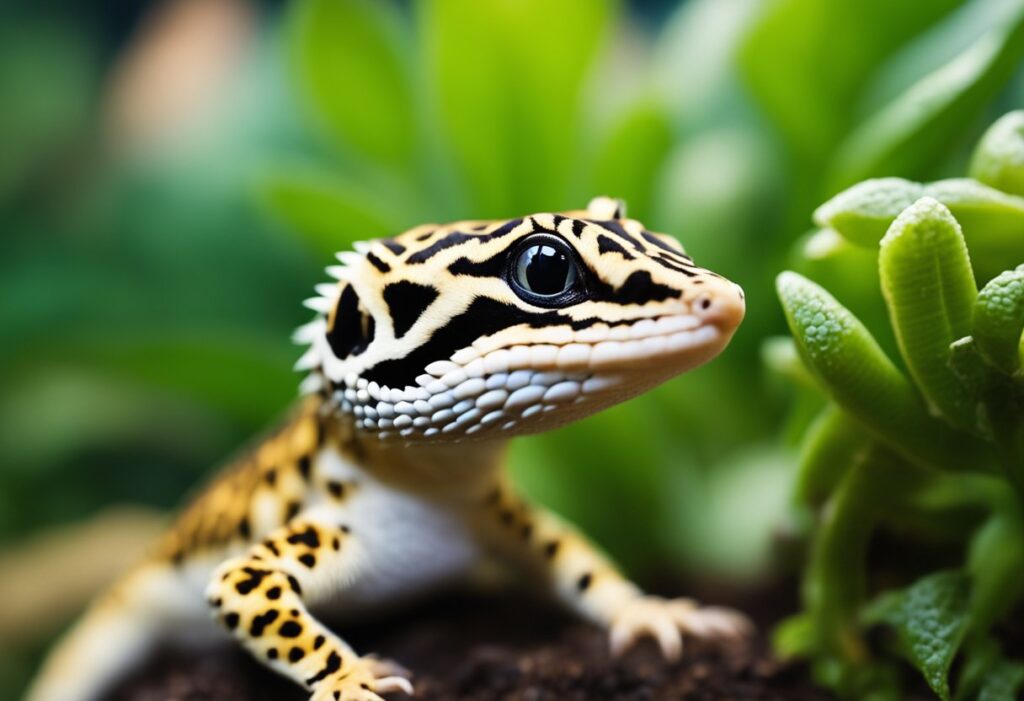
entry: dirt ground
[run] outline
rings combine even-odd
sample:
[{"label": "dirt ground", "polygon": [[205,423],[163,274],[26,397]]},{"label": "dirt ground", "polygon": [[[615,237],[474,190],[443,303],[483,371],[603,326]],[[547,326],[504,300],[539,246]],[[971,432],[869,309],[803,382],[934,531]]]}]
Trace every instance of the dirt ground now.
[{"label": "dirt ground", "polygon": [[[645,642],[619,661],[609,658],[606,634],[521,595],[490,596],[455,594],[425,604],[371,627],[339,629],[356,649],[395,659],[413,671],[417,698],[421,701],[573,701],[577,700],[638,701],[816,701],[833,698],[809,685],[805,668],[781,664],[770,656],[763,634],[744,646],[721,646],[688,640],[683,661],[675,666],[663,663],[654,644]],[[263,669],[238,650],[226,649],[214,653],[162,652],[112,694],[108,701],[306,701],[306,696],[299,688]],[[755,613],[763,632],[770,621]],[[388,699],[407,699],[403,694],[390,694]]]}]

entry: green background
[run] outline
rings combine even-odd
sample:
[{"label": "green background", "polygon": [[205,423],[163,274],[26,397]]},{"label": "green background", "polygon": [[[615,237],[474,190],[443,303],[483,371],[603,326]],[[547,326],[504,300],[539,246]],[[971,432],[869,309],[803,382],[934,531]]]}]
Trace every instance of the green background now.
[{"label": "green background", "polygon": [[[171,508],[220,461],[282,411],[297,396],[291,331],[310,317],[301,305],[338,249],[421,223],[582,207],[596,193],[625,198],[630,215],[679,238],[696,261],[743,285],[749,302],[747,319],[722,358],[637,400],[551,434],[516,442],[512,467],[526,490],[579,524],[639,578],[708,579],[743,585],[786,570],[787,507],[798,439],[816,405],[763,363],[765,340],[786,330],[772,286],[776,272],[791,267],[825,284],[892,349],[878,296],[874,257],[851,248],[804,250],[812,209],[847,185],[878,174],[929,180],[963,172],[973,144],[993,118],[1024,103],[1023,40],[996,47],[928,95],[927,77],[1021,20],[1016,1],[726,0],[626,4],[605,0],[434,0],[416,3],[328,0],[259,5],[221,1],[237,47],[219,38],[221,64],[170,61],[171,70],[146,72],[145,49],[166,36],[189,37],[218,21],[191,7],[192,24],[169,21],[191,3],[168,3],[162,13],[105,21],[79,7],[43,11],[13,4],[0,9],[0,468],[0,547],[15,547],[29,534],[127,502]],[[13,690],[41,639],[0,660],[0,679]],[[197,73],[214,86],[205,93],[188,88]]]}]

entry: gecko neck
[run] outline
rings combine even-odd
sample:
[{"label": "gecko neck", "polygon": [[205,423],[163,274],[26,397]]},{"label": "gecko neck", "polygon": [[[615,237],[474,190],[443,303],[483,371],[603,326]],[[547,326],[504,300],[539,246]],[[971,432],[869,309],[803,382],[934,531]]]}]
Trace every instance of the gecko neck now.
[{"label": "gecko neck", "polygon": [[409,442],[393,439],[382,439],[372,432],[361,429],[357,426],[355,417],[334,405],[326,408],[323,414],[326,431],[334,435],[343,452],[347,454],[363,469],[378,479],[397,487],[415,491],[424,496],[458,500],[476,500],[492,490],[504,466],[508,440],[504,439],[478,440],[458,442]]}]

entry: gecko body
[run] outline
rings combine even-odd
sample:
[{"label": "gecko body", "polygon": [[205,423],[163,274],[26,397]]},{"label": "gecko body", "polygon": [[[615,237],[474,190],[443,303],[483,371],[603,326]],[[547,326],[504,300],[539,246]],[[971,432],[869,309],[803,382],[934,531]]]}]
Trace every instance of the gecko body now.
[{"label": "gecko body", "polygon": [[319,619],[353,620],[445,585],[488,558],[496,558],[545,583],[554,596],[582,617],[608,629],[613,650],[619,653],[641,636],[652,635],[670,660],[681,653],[682,635],[740,635],[748,624],[734,612],[645,595],[568,524],[519,496],[503,475],[505,444],[514,436],[545,431],[617,403],[711,359],[725,347],[744,315],[740,287],[694,264],[672,237],[652,233],[625,215],[619,201],[597,197],[586,210],[539,214],[510,220],[428,225],[339,254],[341,265],[327,269],[334,281],[317,287],[318,296],[306,302],[318,315],[295,334],[307,348],[297,366],[304,373],[303,398],[284,422],[226,469],[188,506],[153,553],[100,598],[50,655],[29,694],[28,701],[92,701],[162,640],[211,641],[233,638],[258,660],[308,689],[312,701],[379,701],[381,693],[413,690],[401,666],[356,651]]}]

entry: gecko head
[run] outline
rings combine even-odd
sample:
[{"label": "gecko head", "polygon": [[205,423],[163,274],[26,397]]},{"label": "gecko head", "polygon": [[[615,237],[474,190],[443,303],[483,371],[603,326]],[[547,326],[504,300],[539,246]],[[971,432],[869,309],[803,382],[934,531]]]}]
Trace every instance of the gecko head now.
[{"label": "gecko head", "polygon": [[296,333],[296,341],[310,345],[297,367],[309,373],[303,389],[322,393],[364,431],[408,442],[496,438],[545,430],[613,405],[709,360],[724,349],[744,315],[743,291],[736,285],[696,265],[673,238],[647,231],[640,222],[625,218],[620,201],[597,197],[586,210],[539,214],[506,221],[472,221],[419,227],[394,238],[377,240],[338,255],[343,265],[328,269],[337,282],[318,286],[319,295],[306,303],[320,314]]}]

